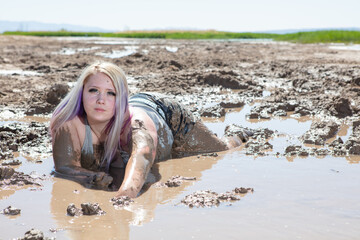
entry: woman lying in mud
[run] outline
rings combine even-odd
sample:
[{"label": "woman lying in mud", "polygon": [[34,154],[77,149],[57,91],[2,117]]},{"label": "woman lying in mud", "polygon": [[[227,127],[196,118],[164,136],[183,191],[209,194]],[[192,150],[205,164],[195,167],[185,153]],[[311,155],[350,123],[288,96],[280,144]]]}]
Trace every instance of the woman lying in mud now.
[{"label": "woman lying in mud", "polygon": [[122,70],[116,65],[106,62],[100,62],[91,65],[84,69],[75,86],[56,108],[52,117],[50,126],[52,137],[54,163],[56,174],[96,188],[117,190],[116,197],[123,196],[136,197],[140,191],[154,162],[170,158],[174,154],[182,153],[188,155],[226,150],[241,145],[241,139],[236,136],[219,139],[199,120],[183,106],[171,98],[164,95],[152,93],[139,93],[129,97],[127,81]]}]

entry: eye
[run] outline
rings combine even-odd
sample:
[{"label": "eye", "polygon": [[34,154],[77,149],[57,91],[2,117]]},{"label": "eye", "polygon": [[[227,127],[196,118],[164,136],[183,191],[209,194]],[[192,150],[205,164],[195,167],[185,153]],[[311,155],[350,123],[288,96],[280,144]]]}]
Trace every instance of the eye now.
[{"label": "eye", "polygon": [[116,96],[116,93],[111,91],[110,92],[109,90],[108,95],[112,96]]},{"label": "eye", "polygon": [[89,91],[91,93],[97,93],[99,91],[95,88],[90,88]]}]

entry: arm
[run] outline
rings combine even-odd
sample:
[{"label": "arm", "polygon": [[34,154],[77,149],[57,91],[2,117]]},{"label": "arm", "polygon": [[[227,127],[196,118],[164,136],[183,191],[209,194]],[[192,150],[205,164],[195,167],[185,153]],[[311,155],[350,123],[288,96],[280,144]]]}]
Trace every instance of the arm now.
[{"label": "arm", "polygon": [[144,121],[139,120],[135,120],[132,124],[133,131],[132,132],[132,145],[131,156],[126,166],[124,180],[120,188],[117,193],[116,197],[124,196],[128,196],[132,198],[136,197],[140,191],[144,184],[151,167],[154,161],[156,152],[157,140],[157,133],[154,124],[150,118],[145,117]]},{"label": "arm", "polygon": [[112,178],[103,172],[95,172],[82,168],[80,163],[81,153],[81,147],[79,137],[76,129],[70,122],[66,122],[56,133],[53,139],[53,157],[56,171],[57,175],[65,178],[73,180],[85,185],[89,184],[96,187],[105,188],[112,182]]}]

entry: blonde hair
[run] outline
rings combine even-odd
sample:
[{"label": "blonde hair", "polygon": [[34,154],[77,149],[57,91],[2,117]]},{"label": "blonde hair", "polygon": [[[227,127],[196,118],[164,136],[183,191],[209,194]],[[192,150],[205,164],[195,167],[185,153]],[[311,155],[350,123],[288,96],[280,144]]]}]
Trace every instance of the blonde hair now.
[{"label": "blonde hair", "polygon": [[112,81],[116,91],[115,110],[113,118],[109,122],[105,130],[106,135],[107,135],[104,146],[104,153],[103,158],[101,161],[101,167],[106,163],[106,171],[108,171],[112,159],[117,151],[120,147],[120,136],[126,112],[128,109],[128,98],[129,94],[127,80],[121,68],[112,63],[106,62],[97,62],[87,67],[83,70],[74,87],[58,105],[55,109],[51,120],[50,127],[51,135],[54,137],[58,129],[62,127],[64,123],[72,119],[77,116],[85,116],[86,114],[82,102],[83,88],[89,76],[90,76],[99,72],[106,74]]}]

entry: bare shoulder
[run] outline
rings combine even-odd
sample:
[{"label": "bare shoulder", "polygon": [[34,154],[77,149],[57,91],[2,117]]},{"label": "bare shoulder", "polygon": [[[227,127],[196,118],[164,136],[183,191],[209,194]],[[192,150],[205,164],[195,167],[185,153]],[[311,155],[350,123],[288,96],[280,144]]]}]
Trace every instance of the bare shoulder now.
[{"label": "bare shoulder", "polygon": [[[152,139],[156,147],[157,143],[157,130],[155,124],[151,118],[147,115],[145,111],[140,108],[134,107],[132,107],[131,110],[132,117],[131,122],[131,124],[133,132],[133,137],[134,135],[134,131],[138,132],[139,131],[143,133],[147,133]],[[132,139],[135,140],[136,142],[136,139]]]},{"label": "bare shoulder", "polygon": [[131,110],[132,117],[131,120],[131,124],[133,128],[135,128],[140,127],[148,130],[152,130],[156,129],[154,122],[152,120],[146,113],[143,109],[135,107],[132,107]]},{"label": "bare shoulder", "polygon": [[81,139],[83,139],[85,135],[85,129],[84,125],[83,120],[76,116],[76,117],[64,123],[56,133],[55,136],[62,135],[66,134],[67,136],[71,136],[71,140],[77,142],[81,142]]}]

